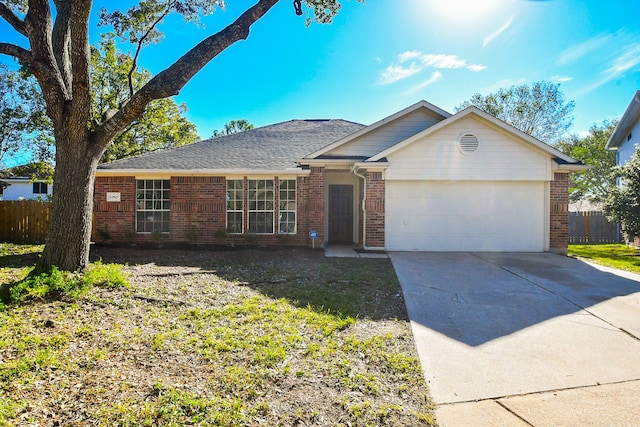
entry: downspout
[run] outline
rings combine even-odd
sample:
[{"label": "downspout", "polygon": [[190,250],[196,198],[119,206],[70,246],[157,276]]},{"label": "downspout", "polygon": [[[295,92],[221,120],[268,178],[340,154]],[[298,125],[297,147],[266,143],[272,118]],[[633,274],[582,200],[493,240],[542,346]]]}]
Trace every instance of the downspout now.
[{"label": "downspout", "polygon": [[367,250],[366,239],[366,211],[367,189],[366,185],[367,183],[366,176],[362,175],[357,172],[357,168],[354,164],[351,168],[351,173],[363,179],[363,199],[362,203],[363,221],[363,249]]}]

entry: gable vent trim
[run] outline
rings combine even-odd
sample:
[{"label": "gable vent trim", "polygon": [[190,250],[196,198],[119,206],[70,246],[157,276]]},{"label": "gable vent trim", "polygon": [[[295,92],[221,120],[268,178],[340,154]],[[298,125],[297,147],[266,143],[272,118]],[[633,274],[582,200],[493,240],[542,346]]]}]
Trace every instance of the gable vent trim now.
[{"label": "gable vent trim", "polygon": [[467,154],[471,154],[478,150],[479,143],[478,138],[472,134],[468,133],[463,135],[459,138],[458,145],[462,153]]}]

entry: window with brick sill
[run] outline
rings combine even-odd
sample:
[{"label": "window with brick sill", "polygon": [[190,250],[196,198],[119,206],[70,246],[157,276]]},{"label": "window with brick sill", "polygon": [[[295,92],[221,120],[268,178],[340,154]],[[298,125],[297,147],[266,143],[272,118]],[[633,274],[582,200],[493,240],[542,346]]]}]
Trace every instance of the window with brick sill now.
[{"label": "window with brick sill", "polygon": [[170,180],[136,180],[136,233],[152,233],[156,232],[169,233],[170,203]]},{"label": "window with brick sill", "polygon": [[296,179],[291,180],[280,180],[279,185],[279,234],[296,234]]},{"label": "window with brick sill", "polygon": [[274,234],[274,180],[248,180],[248,232],[258,234]]},{"label": "window with brick sill", "polygon": [[244,197],[243,180],[239,180],[227,180],[226,205],[227,212],[226,217],[227,222],[226,229],[229,234],[243,234],[244,212],[244,202],[243,204]]}]

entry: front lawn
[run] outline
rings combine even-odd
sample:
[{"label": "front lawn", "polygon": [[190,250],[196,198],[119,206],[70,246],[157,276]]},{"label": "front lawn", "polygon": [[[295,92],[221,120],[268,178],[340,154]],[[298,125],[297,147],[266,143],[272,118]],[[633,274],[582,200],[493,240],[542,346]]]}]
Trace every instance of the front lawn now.
[{"label": "front lawn", "polygon": [[605,266],[633,272],[640,273],[640,251],[622,244],[605,244],[603,245],[569,245],[568,251],[568,255],[586,259],[591,262]]},{"label": "front lawn", "polygon": [[[0,243],[0,280],[7,305],[0,308],[0,425],[131,426],[164,425],[235,426],[370,426],[434,426],[433,412],[406,314],[402,294],[389,259],[326,259],[321,251],[301,249],[217,251],[178,249],[148,250],[92,248],[92,259],[100,259],[111,277],[119,267],[129,278],[126,286],[82,286],[82,292],[68,293],[56,277],[54,293],[36,292],[17,284],[35,260],[41,247],[13,247]],[[6,296],[16,294],[8,288],[20,290],[23,297],[7,301]],[[44,289],[40,281],[35,289]]]}]

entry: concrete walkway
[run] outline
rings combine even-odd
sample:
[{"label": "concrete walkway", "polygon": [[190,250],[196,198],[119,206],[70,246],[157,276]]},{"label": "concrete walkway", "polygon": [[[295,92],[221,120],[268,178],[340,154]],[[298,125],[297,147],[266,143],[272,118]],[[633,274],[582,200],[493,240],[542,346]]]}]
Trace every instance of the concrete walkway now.
[{"label": "concrete walkway", "polygon": [[420,359],[437,408],[436,416],[440,426],[640,426],[640,276],[599,268],[571,258],[550,254],[449,253],[391,253],[390,257],[402,286]]},{"label": "concrete walkway", "polygon": [[354,249],[353,246],[347,245],[327,245],[324,249],[326,257],[351,258],[388,258],[388,255],[386,253],[374,252],[359,252]]}]

